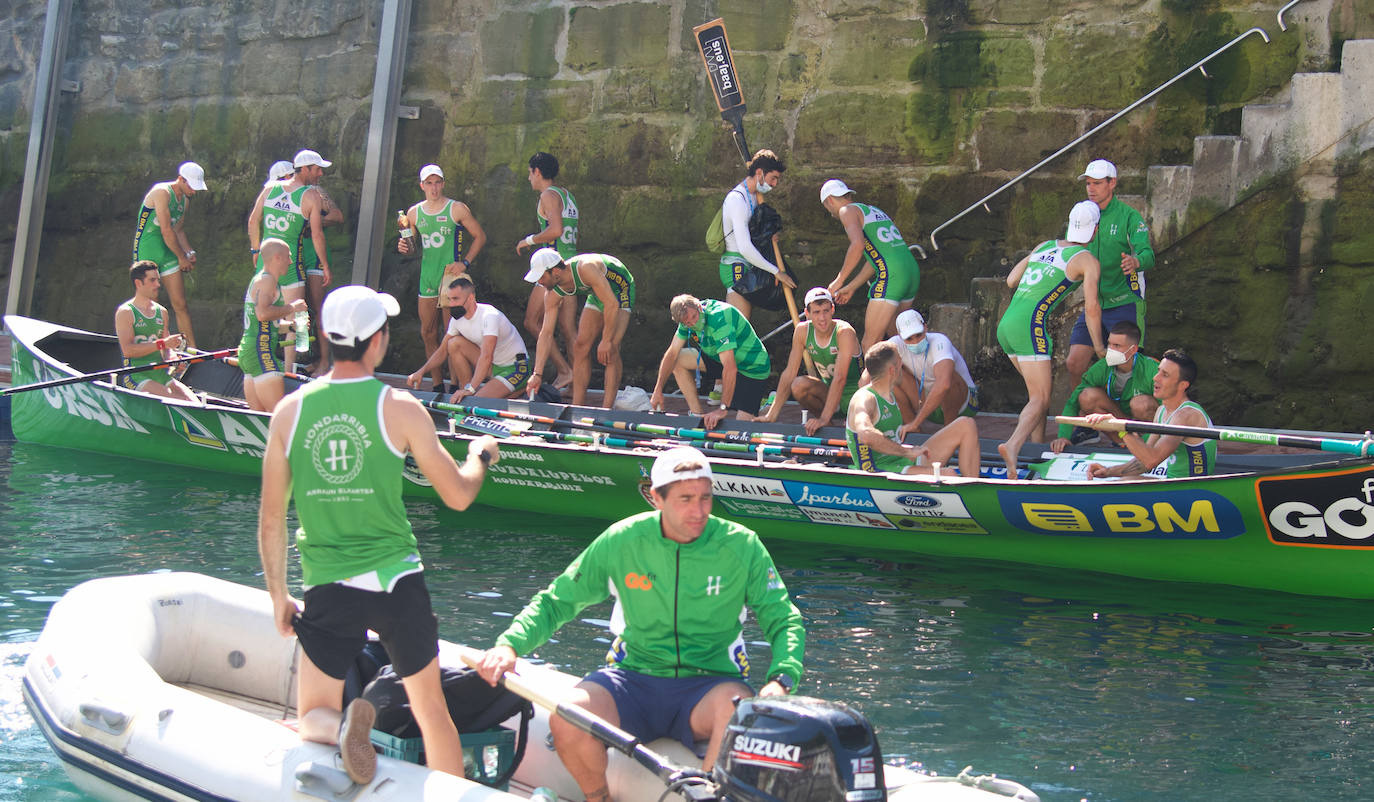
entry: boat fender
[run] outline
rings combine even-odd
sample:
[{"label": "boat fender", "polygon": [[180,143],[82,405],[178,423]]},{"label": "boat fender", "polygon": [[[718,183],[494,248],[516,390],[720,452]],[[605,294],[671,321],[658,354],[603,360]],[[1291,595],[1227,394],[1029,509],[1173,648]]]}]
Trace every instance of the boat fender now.
[{"label": "boat fender", "polygon": [[297,767],[294,774],[296,791],[306,795],[329,800],[344,800],[351,799],[361,787],[356,785],[343,770],[313,762],[306,762]]},{"label": "boat fender", "polygon": [[79,705],[78,709],[83,719],[87,724],[111,735],[121,735],[127,727],[131,718],[128,714],[107,705],[96,702],[86,702]]},{"label": "boat fender", "polygon": [[1009,780],[998,778],[995,774],[974,776],[971,772],[972,766],[968,766],[955,778],[962,784],[982,790],[1000,794],[1021,802],[1040,802],[1038,795],[1018,783]]}]

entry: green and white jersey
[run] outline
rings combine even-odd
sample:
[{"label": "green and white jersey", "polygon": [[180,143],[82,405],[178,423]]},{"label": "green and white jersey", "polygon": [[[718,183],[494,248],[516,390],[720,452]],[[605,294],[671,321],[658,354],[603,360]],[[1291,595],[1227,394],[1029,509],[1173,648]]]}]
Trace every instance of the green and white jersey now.
[{"label": "green and white jersey", "polygon": [[[860,442],[856,433],[846,425],[846,438],[854,465],[857,469],[872,472],[887,471],[900,472],[912,463],[906,458],[874,451],[867,445]],[[900,409],[894,400],[887,399],[872,390],[871,386],[865,386],[858,390],[851,401],[851,405],[861,402],[862,394],[866,393],[876,399],[878,415],[873,421],[876,428],[889,440],[896,441],[898,429],[903,423]]]},{"label": "green and white jersey", "polygon": [[[1217,440],[1207,439],[1196,445],[1188,445],[1185,438],[1171,456],[1166,459],[1166,478],[1174,478],[1209,475],[1215,471]],[[1177,413],[1184,409],[1195,409],[1203,415],[1205,422],[1203,426],[1208,427],[1212,425],[1210,418],[1200,405],[1192,401],[1185,401],[1171,413],[1167,413],[1162,404],[1156,412],[1155,423],[1169,424]]]},{"label": "green and white jersey", "polygon": [[733,351],[736,364],[739,374],[752,379],[767,379],[771,371],[771,365],[766,349],[747,319],[733,306],[725,302],[713,299],[703,299],[701,313],[694,328],[679,324],[676,336],[684,340],[689,340],[694,332],[699,342],[703,353],[717,359],[720,352]]},{"label": "green and white jersey", "polygon": [[1050,240],[1040,244],[1032,253],[1011,300],[1008,312],[1029,313],[1035,323],[1042,325],[1046,322],[1049,314],[1066,296],[1080,285],[1081,281],[1070,280],[1067,276],[1067,265],[1070,260],[1087,249],[1080,245],[1059,245],[1058,241]]},{"label": "green and white jersey", "polygon": [[[264,269],[258,269],[245,292],[243,303],[243,324],[244,330],[239,346],[239,359],[241,364],[255,354],[262,352],[272,354],[277,351],[280,339],[278,321],[261,321],[256,314],[256,304],[252,296],[252,288],[259,278],[267,273]],[[280,307],[284,305],[284,297],[278,284],[274,281],[272,286],[276,293],[272,306]]]},{"label": "green and white jersey", "polygon": [[466,229],[454,219],[452,212],[453,201],[449,199],[438,212],[431,214],[425,211],[423,202],[416,206],[417,216],[416,227],[420,235],[421,251],[421,271],[437,269],[440,275],[448,264],[455,262],[461,257]]},{"label": "green and white jersey", "polygon": [[860,210],[863,215],[864,256],[874,268],[875,274],[871,284],[870,298],[904,301],[915,297],[919,284],[919,266],[914,256],[907,246],[899,230],[889,216],[877,207],[855,201],[852,205]]},{"label": "green and white jersey", "polygon": [[[140,207],[133,245],[133,261],[148,260],[156,262],[160,268],[166,267],[169,258],[174,266],[177,262],[176,257],[167,246],[162,235],[155,208],[145,205]],[[168,199],[169,222],[174,228],[182,218],[185,210],[185,200],[179,199],[173,187],[176,182],[161,182],[151,187],[148,194],[159,189],[167,190]]]},{"label": "green and white jersey", "polygon": [[[841,321],[836,321],[828,342],[823,345],[816,340],[816,325],[808,323],[805,347],[822,381],[829,386],[833,382],[838,354],[838,340],[842,325],[848,325]],[[854,391],[858,389],[860,375],[862,370],[859,358],[856,353],[851,358],[846,378],[845,391],[845,403]]]},{"label": "green and white jersey", "polygon": [[[133,317],[133,341],[137,344],[153,343],[160,337],[166,326],[166,309],[154,301],[152,316],[146,315],[131,301],[124,305],[131,310]],[[152,380],[166,385],[171,379],[171,375],[164,369],[155,369],[148,371],[138,372],[126,377],[128,381],[122,383],[125,387],[134,388],[143,381]],[[163,360],[162,351],[154,351],[149,354],[131,359],[126,357],[122,359],[122,367],[128,367],[152,364]]]},{"label": "green and white jersey", "polygon": [[[550,189],[558,194],[562,202],[562,235],[554,244],[561,257],[566,261],[577,254],[579,214],[575,200],[568,190],[551,185]],[[548,227],[549,221],[544,218],[537,204],[536,212],[541,231]]]},{"label": "green and white jersey", "polygon": [[352,380],[317,380],[301,388],[298,415],[285,448],[292,475],[292,492],[300,525],[296,539],[306,587],[347,580],[349,585],[389,591],[400,577],[420,569],[417,545],[402,502],[402,472],[405,455],[395,450],[388,437],[381,413],[388,388],[380,380],[371,377]]},{"label": "green and white jersey", "polygon": [[290,191],[286,189],[285,184],[276,184],[269,191],[263,203],[261,233],[263,238],[275,237],[281,239],[287,243],[291,251],[291,261],[294,266],[299,264],[301,246],[307,221],[301,210],[302,199],[309,187],[302,186]]}]

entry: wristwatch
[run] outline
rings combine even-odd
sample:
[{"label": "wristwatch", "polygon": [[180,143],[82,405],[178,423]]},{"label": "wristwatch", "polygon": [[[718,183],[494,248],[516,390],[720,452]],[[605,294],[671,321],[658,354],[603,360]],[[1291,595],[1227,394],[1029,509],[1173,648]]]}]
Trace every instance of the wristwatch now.
[{"label": "wristwatch", "polygon": [[475,392],[475,389],[471,383],[469,383],[464,386],[464,388],[467,392],[471,393]]},{"label": "wristwatch", "polygon": [[470,260],[466,258],[461,258],[457,261],[462,264],[466,267],[470,267]]},{"label": "wristwatch", "polygon": [[789,694],[793,692],[795,685],[794,681],[789,675],[780,672],[771,677],[770,681],[778,683]]}]

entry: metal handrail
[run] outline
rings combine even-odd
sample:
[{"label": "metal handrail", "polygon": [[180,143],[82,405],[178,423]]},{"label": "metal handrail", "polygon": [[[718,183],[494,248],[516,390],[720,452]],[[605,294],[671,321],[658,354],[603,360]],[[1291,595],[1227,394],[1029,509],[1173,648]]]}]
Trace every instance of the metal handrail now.
[{"label": "metal handrail", "polygon": [[1194,70],[1199,70],[1205,77],[1209,77],[1203,67],[1210,60],[1257,32],[1267,44],[1270,40],[1266,30],[1259,27],[1254,27],[1243,33],[1161,85],[1041,161],[939,226],[932,231],[930,238],[934,250],[940,250],[935,234],[984,204],[1084,141],[1186,76]]},{"label": "metal handrail", "polygon": [[1283,16],[1285,12],[1303,0],[1291,0],[1277,12],[1277,20],[1281,31],[1287,31]]}]

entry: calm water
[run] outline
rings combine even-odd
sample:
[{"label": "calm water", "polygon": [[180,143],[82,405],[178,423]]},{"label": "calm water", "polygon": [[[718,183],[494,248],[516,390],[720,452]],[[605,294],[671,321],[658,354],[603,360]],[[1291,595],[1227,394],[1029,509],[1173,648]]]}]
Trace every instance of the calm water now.
[{"label": "calm water", "polygon": [[[1031,785],[1044,800],[1374,800],[1374,774],[1368,752],[1374,738],[1374,644],[1368,603],[1156,583],[945,560],[935,562],[891,555],[859,557],[813,547],[773,544],[773,554],[809,624],[806,692],[851,701],[874,719],[886,754],[946,775],[971,765]],[[0,800],[80,800],[22,706],[19,688],[22,666],[53,602],[70,586],[93,577],[161,570],[193,570],[259,586],[255,538],[256,487],[251,481],[0,440]],[[457,514],[418,502],[410,505],[445,638],[484,645],[599,529],[577,520],[489,512]],[[591,609],[540,655],[577,673],[594,665],[605,646],[599,625],[610,608]],[[766,648],[756,647],[755,664],[766,665]]]}]

